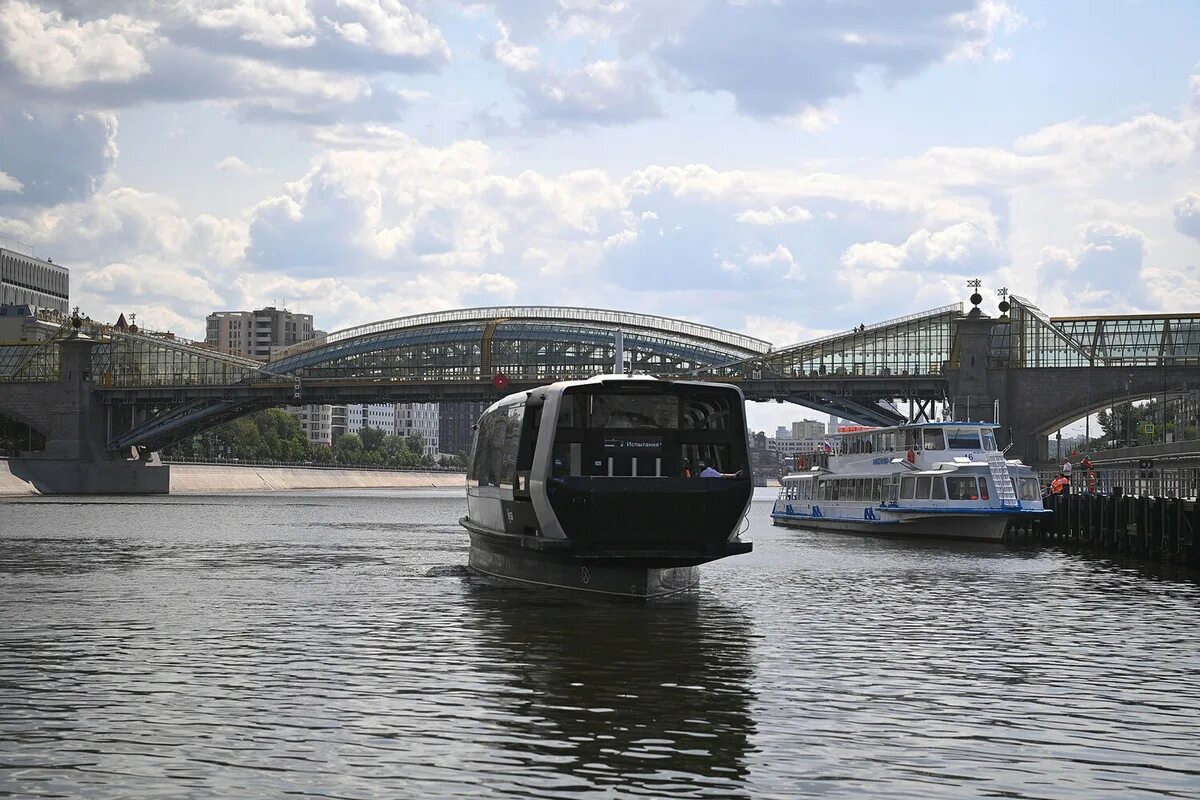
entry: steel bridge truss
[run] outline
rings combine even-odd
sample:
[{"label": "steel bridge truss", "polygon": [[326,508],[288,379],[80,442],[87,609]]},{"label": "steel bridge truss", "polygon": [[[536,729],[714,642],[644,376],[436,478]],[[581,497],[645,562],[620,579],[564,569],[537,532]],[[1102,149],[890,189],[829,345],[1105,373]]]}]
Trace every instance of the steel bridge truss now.
[{"label": "steel bridge truss", "polygon": [[131,346],[114,336],[118,350],[95,353],[94,369],[100,387],[129,398],[131,394],[115,390],[139,387],[148,398],[154,388],[206,386],[223,389],[202,399],[187,398],[186,393],[168,392],[155,400],[153,416],[110,440],[110,447],[159,446],[260,406],[273,404],[285,385],[294,404],[338,402],[346,398],[397,395],[422,388],[458,384],[495,395],[492,382],[500,376],[512,384],[534,385],[557,380],[586,378],[614,369],[619,342],[629,370],[657,375],[686,374],[769,350],[768,342],[722,330],[671,319],[604,310],[542,307],[506,307],[463,310],[402,318],[336,332],[325,339],[292,346],[267,365],[230,357],[219,363],[204,360],[205,351],[182,343],[171,348]]},{"label": "steel bridge truss", "polygon": [[1027,299],[1013,294],[1008,319],[999,321],[992,328],[989,364],[996,367],[1024,368],[1067,367],[1200,366],[1200,314],[1164,314],[1050,318]]}]

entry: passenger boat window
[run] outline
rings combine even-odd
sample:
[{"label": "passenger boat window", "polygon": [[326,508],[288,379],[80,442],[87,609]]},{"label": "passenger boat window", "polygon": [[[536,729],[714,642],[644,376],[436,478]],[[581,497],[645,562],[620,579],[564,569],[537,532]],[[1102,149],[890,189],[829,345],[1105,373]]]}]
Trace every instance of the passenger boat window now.
[{"label": "passenger boat window", "polygon": [[934,477],[932,485],[932,499],[941,500],[945,500],[947,496],[945,482],[941,477]]},{"label": "passenger boat window", "polygon": [[979,478],[979,495],[980,499],[985,500],[990,499],[988,485],[986,478]]},{"label": "passenger boat window", "polygon": [[1019,497],[1022,501],[1029,500],[1040,500],[1041,490],[1038,479],[1034,477],[1024,477],[1019,480],[1020,486]]},{"label": "passenger boat window", "polygon": [[928,428],[923,430],[923,450],[935,450],[939,451],[945,449],[945,441],[942,429],[936,428]]},{"label": "passenger boat window", "polygon": [[916,492],[916,499],[930,499],[931,495],[931,477],[925,476],[917,477]]},{"label": "passenger boat window", "polygon": [[981,450],[981,443],[978,429],[962,428],[950,428],[948,431],[948,443],[949,449],[970,450]]},{"label": "passenger boat window", "polygon": [[983,448],[984,451],[994,451],[998,449],[994,433],[992,429],[981,429]]},{"label": "passenger boat window", "polygon": [[921,440],[920,439],[920,432],[913,430],[906,430],[904,433],[904,450],[916,450],[920,449]]},{"label": "passenger boat window", "polygon": [[979,499],[977,484],[974,477],[953,476],[945,478],[949,500],[975,500]]},{"label": "passenger boat window", "polygon": [[878,501],[882,499],[883,485],[883,479],[874,479],[872,483],[872,500]]},{"label": "passenger boat window", "polygon": [[904,477],[901,479],[900,498],[907,500],[914,499],[915,495],[916,481],[915,477]]}]

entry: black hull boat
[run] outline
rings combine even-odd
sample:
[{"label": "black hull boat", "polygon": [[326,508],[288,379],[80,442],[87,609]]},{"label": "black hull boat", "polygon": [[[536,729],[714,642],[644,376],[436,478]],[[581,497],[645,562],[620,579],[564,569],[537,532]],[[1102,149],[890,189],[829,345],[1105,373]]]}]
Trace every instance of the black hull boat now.
[{"label": "black hull boat", "polygon": [[[753,495],[745,443],[743,399],[737,387],[715,384],[607,376],[586,381],[560,383],[511,396],[490,407],[481,418],[468,479],[468,515],[460,521],[470,534],[469,566],[473,571],[502,581],[638,599],[663,597],[691,589],[699,583],[699,564],[752,550],[752,545],[737,538]],[[698,476],[704,464],[711,477]]]}]

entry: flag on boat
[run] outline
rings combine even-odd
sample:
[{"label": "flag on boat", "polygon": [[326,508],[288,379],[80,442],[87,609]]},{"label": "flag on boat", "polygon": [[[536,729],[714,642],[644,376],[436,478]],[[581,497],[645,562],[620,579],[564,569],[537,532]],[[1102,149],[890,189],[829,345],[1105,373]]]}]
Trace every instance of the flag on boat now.
[{"label": "flag on boat", "polygon": [[827,454],[832,453],[833,448],[830,442],[824,441],[822,445],[823,452]]}]

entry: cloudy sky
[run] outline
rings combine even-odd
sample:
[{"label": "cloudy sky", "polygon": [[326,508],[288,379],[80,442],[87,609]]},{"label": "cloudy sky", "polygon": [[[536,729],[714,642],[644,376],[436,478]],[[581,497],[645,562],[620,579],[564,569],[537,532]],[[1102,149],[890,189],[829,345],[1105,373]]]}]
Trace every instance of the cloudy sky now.
[{"label": "cloudy sky", "polygon": [[1200,7],[1194,0],[905,0],[525,0],[501,3],[355,0],[0,0],[0,234],[72,268],[72,299],[96,318],[134,311],[145,324],[200,338],[207,312],[285,302],[326,329],[427,310],[514,302],[612,307],[693,319],[786,343],[963,299],[969,277],[1029,297],[1051,313],[1197,309],[1200,299]]}]

